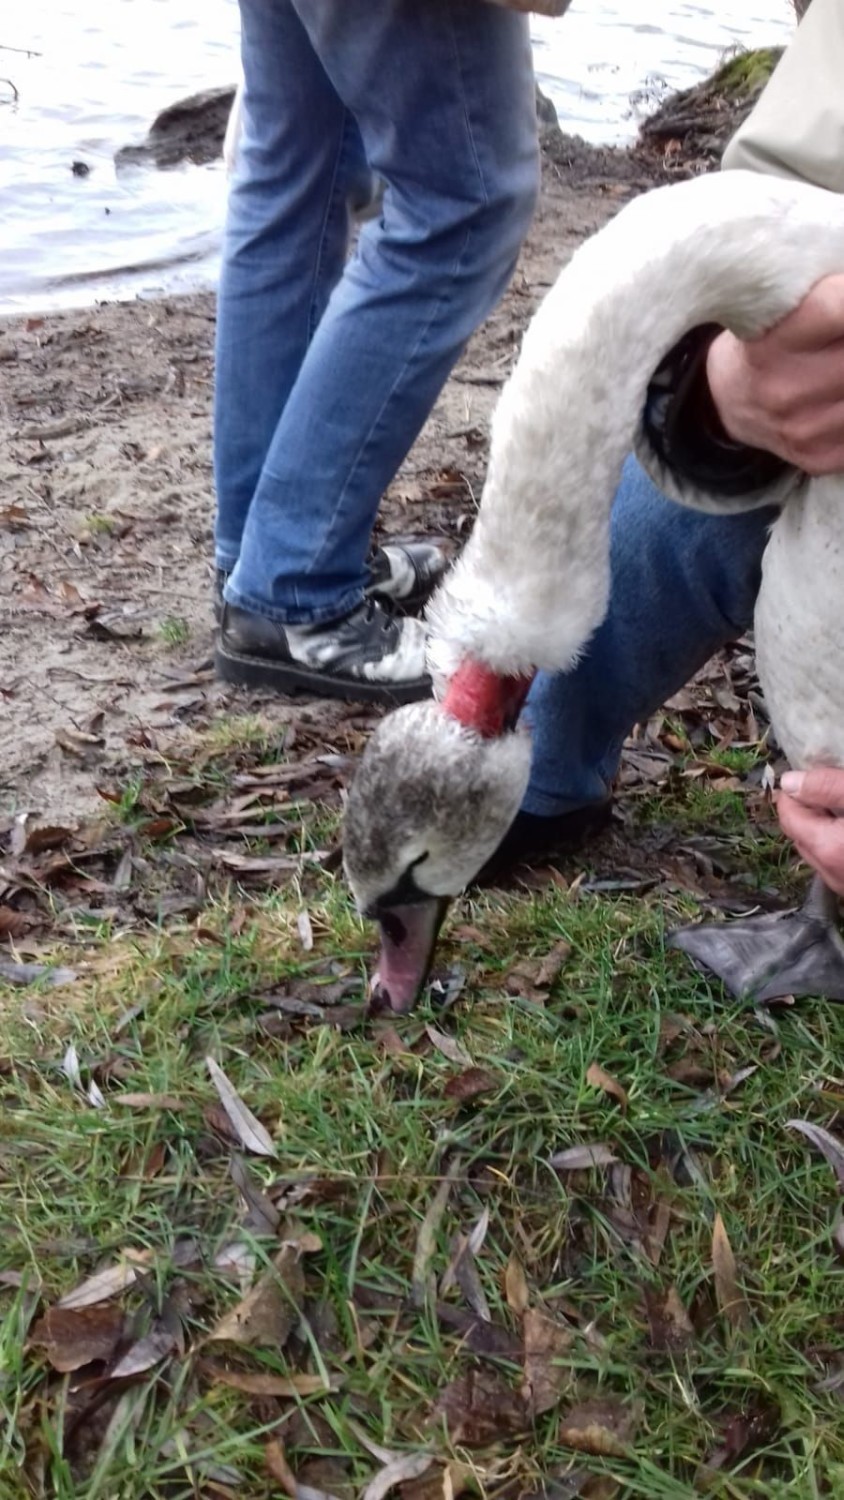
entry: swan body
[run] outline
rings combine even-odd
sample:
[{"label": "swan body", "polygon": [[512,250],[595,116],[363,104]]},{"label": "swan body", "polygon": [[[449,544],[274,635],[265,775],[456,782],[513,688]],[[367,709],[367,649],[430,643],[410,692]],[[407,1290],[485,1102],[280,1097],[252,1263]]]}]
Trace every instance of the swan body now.
[{"label": "swan body", "polygon": [[[725,502],[678,482],[650,451],[642,421],[648,384],[662,358],[690,328],[714,321],[746,339],[760,335],[791,311],[822,276],[844,271],[844,198],[813,186],[734,170],[654,191],[634,201],[577,251],[534,316],[494,416],[488,473],[473,534],[428,609],[430,662],[437,702],[396,711],[374,734],[349,797],[345,844],[345,868],[360,909],[381,916],[404,900],[393,938],[412,949],[414,925],[427,900],[457,893],[482,864],[477,851],[497,845],[509,825],[503,813],[525,790],[524,754],[509,768],[511,796],[481,794],[489,741],[516,739],[514,705],[536,669],[571,670],[609,605],[609,516],[625,458],[633,448],[664,493],[680,503],[722,512],[774,504],[783,507],[766,550],[756,622],[759,671],[777,735],[795,765],[844,764],[844,682],[840,670],[844,480],[808,480],[790,471],[760,492]],[[474,871],[468,872],[464,775],[455,772],[432,776],[426,795],[403,796],[407,764],[448,767],[455,724],[477,778],[472,782]],[[406,971],[389,996],[396,1009],[413,1002]],[[435,860],[430,860],[431,828],[437,829]],[[490,705],[499,684],[500,714]]]}]

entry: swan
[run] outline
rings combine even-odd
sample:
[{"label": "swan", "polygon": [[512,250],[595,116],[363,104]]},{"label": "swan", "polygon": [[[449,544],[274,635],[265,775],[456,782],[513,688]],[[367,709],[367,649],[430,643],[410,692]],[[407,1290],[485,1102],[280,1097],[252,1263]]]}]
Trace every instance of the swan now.
[{"label": "swan", "polygon": [[[765,332],[795,307],[821,277],[844,270],[844,197],[804,183],[734,170],[654,190],[632,202],[576,252],[531,320],[517,363],[494,412],[488,472],[473,533],[428,608],[429,652],[435,699],[401,708],[381,721],[366,748],[347,800],[343,864],[359,912],[380,922],[382,947],[373,995],[396,1010],[410,1009],[425,978],[448,901],[468,884],[495,850],[521,804],[530,769],[530,740],[516,722],[535,671],[571,670],[607,610],[609,586],[609,518],[624,461],[632,447],[667,497],[706,510],[741,510],[770,504],[781,506],[765,552],[755,623],[758,669],[776,737],[794,766],[844,765],[844,631],[840,610],[844,541],[844,477],[811,479],[788,470],[762,491],[731,500],[715,499],[676,480],[650,449],[642,421],[648,382],[664,355],[694,326],[717,322],[745,340]],[[844,945],[833,927],[836,899],[817,882],[802,913],[684,930],[674,940],[741,994],[821,993],[844,999]]]}]

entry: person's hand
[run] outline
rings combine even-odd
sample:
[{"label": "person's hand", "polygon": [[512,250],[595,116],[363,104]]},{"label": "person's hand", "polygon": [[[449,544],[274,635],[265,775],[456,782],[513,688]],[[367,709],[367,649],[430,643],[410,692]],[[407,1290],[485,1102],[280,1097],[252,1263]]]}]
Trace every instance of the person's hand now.
[{"label": "person's hand", "polygon": [[713,341],[707,357],[706,372],[712,398],[725,431],[734,441],[771,452],[812,476],[844,471],[844,275],[832,275],[819,281],[797,308],[764,336],[744,342],[725,330]]},{"label": "person's hand", "polygon": [[782,829],[794,843],[802,857],[813,867],[831,889],[844,896],[844,776],[844,769],[818,767],[805,772],[786,772],[781,779],[781,790],[777,798],[777,812]]}]

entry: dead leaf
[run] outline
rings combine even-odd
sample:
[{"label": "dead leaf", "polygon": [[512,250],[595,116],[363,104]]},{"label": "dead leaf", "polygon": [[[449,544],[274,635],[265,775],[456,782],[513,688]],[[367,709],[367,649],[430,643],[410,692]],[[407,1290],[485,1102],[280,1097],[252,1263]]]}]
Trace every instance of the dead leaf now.
[{"label": "dead leaf", "polygon": [[242,1225],[257,1234],[275,1235],[281,1220],[281,1214],[275,1205],[261,1189],[243,1159],[235,1155],[230,1162],[230,1174],[248,1209]]},{"label": "dead leaf", "polygon": [[652,1349],[674,1353],[684,1351],[694,1339],[693,1325],[673,1283],[667,1290],[645,1287],[643,1292],[650,1330],[650,1345]]},{"label": "dead leaf", "polygon": [[844,1194],[844,1144],[824,1128],[809,1121],[793,1119],[786,1122],[786,1127],[799,1131],[821,1152],[834,1171],[839,1188]]},{"label": "dead leaf", "polygon": [[114,1093],[109,1101],[132,1109],[142,1109],[165,1110],[172,1112],[178,1112],[186,1108],[185,1103],[173,1095],[165,1093],[126,1092]]},{"label": "dead leaf", "polygon": [[567,1354],[573,1343],[573,1333],[541,1310],[528,1308],[524,1312],[523,1328],[524,1348],[524,1382],[522,1393],[533,1414],[540,1415],[557,1404],[572,1377],[570,1365],[561,1363],[563,1356]]},{"label": "dead leaf", "polygon": [[62,1297],[57,1304],[58,1308],[76,1309],[93,1305],[107,1300],[121,1293],[134,1283],[152,1259],[152,1251],[127,1251],[123,1259],[116,1265],[106,1268],[87,1279],[71,1292]]},{"label": "dead leaf", "polygon": [[589,1067],[586,1074],[586,1082],[593,1087],[601,1090],[617,1100],[624,1112],[628,1106],[628,1096],[626,1090],[613,1076],[609,1074],[598,1064],[594,1062]]},{"label": "dead leaf", "polygon": [[120,1359],[110,1372],[111,1378],[118,1379],[134,1377],[149,1370],[175,1350],[176,1340],[173,1334],[164,1328],[153,1332],[135,1342]]},{"label": "dead leaf", "polygon": [[417,1478],[426,1473],[434,1461],[432,1455],[425,1453],[398,1455],[391,1459],[369,1483],[363,1493],[361,1500],[383,1500],[395,1486],[403,1482]]},{"label": "dead leaf", "polygon": [[486,1069],[479,1067],[471,1067],[450,1078],[443,1089],[443,1097],[463,1104],[482,1094],[490,1092],[498,1086],[498,1079]]},{"label": "dead leaf", "polygon": [[547,955],[542,959],[536,972],[534,981],[538,989],[551,988],[571,954],[571,944],[564,940],[557,941]]},{"label": "dead leaf", "polygon": [[308,952],[312,950],[314,945],[314,938],[313,929],[310,916],[307,910],[303,909],[298,915],[297,920],[297,926],[300,939],[304,951]]},{"label": "dead leaf", "polygon": [[276,1439],[271,1439],[266,1443],[264,1451],[264,1464],[270,1476],[280,1484],[285,1494],[295,1500],[297,1493],[297,1483],[294,1475],[288,1463],[282,1442]]},{"label": "dead leaf", "polygon": [[632,1439],[641,1417],[641,1407],[637,1404],[630,1406],[615,1398],[608,1397],[584,1402],[573,1408],[562,1420],[559,1429],[559,1441],[575,1450],[601,1456],[622,1457],[627,1455]]},{"label": "dead leaf", "polygon": [[299,1315],[305,1292],[304,1274],[296,1247],[288,1244],[283,1246],[274,1258],[272,1265],[260,1277],[255,1285],[235,1307],[226,1313],[207,1337],[208,1342],[229,1342],[244,1347],[270,1347],[279,1350],[283,1347]]},{"label": "dead leaf", "polygon": [[28,917],[26,913],[18,911],[6,905],[0,905],[0,940],[7,938],[15,940],[23,937],[33,923],[34,918]]},{"label": "dead leaf", "polygon": [[714,1275],[716,1299],[719,1310],[733,1329],[737,1331],[747,1327],[750,1321],[749,1309],[743,1294],[738,1286],[736,1262],[721,1215],[717,1213],[714,1221],[711,1252]]},{"label": "dead leaf", "polygon": [[523,1266],[514,1252],[510,1254],[504,1274],[504,1283],[506,1300],[509,1308],[518,1316],[524,1313],[529,1304],[530,1297],[528,1285]]},{"label": "dead leaf", "polygon": [[606,1145],[596,1144],[575,1146],[554,1154],[550,1159],[550,1165],[558,1170],[565,1171],[583,1170],[594,1167],[614,1164],[618,1159]]},{"label": "dead leaf", "polygon": [[206,1057],[206,1065],[229,1121],[241,1145],[255,1154],[275,1157],[276,1151],[272,1139],[263,1125],[247,1108],[222,1070],[212,1057]]},{"label": "dead leaf", "polygon": [[425,1030],[428,1037],[436,1049],[450,1061],[467,1068],[472,1066],[472,1059],[456,1039],[430,1025],[426,1025]]},{"label": "dead leaf", "polygon": [[334,1376],[328,1384],[320,1375],[298,1373],[288,1376],[279,1375],[266,1371],[249,1371],[229,1370],[210,1361],[200,1361],[201,1372],[215,1383],[253,1395],[266,1397],[291,1398],[327,1394],[340,1388],[340,1381]]},{"label": "dead leaf", "polygon": [[241,1292],[245,1295],[253,1281],[258,1256],[251,1245],[244,1242],[233,1242],[222,1247],[215,1257],[213,1264],[215,1269],[226,1275],[236,1276],[240,1284]]},{"label": "dead leaf", "polygon": [[430,1290],[428,1272],[429,1265],[435,1249],[436,1235],[444,1213],[453,1184],[461,1169],[461,1157],[455,1156],[450,1162],[445,1176],[439,1185],[420,1226],[418,1234],[411,1277],[411,1299],[415,1307],[424,1307]]},{"label": "dead leaf", "polygon": [[112,1357],[124,1333],[125,1316],[121,1308],[114,1304],[96,1304],[70,1307],[52,1306],[32,1329],[30,1341],[33,1345],[45,1347],[47,1359],[54,1369],[63,1373],[73,1372],[95,1361],[107,1361]]},{"label": "dead leaf", "polygon": [[529,1411],[523,1396],[494,1371],[470,1369],[447,1385],[435,1405],[432,1415],[434,1421],[444,1420],[452,1443],[473,1447],[483,1446],[523,1432],[529,1427]]}]

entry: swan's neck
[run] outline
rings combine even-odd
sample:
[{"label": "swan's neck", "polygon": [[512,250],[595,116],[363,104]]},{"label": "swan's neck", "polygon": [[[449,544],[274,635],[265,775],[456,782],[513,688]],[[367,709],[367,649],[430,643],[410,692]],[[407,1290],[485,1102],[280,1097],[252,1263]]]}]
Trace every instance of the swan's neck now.
[{"label": "swan's neck", "polygon": [[529,690],[533,674],[514,676],[498,674],[477,660],[464,659],[449,680],[442,701],[442,710],[485,739],[497,738],[514,726]]},{"label": "swan's neck", "polygon": [[745,338],[761,332],[791,310],[822,275],[844,270],[844,198],[820,189],[747,172],[731,171],[655,191],[637,200],[577,252],[532,320],[516,367],[502,395],[494,417],[489,470],[473,535],[428,611],[431,666],[438,686],[450,678],[456,664],[468,657],[502,677],[519,677],[538,667],[555,671],[572,667],[605,614],[609,592],[609,516],[623,464],[639,432],[648,384],[661,358],[692,326],[716,321]]}]

